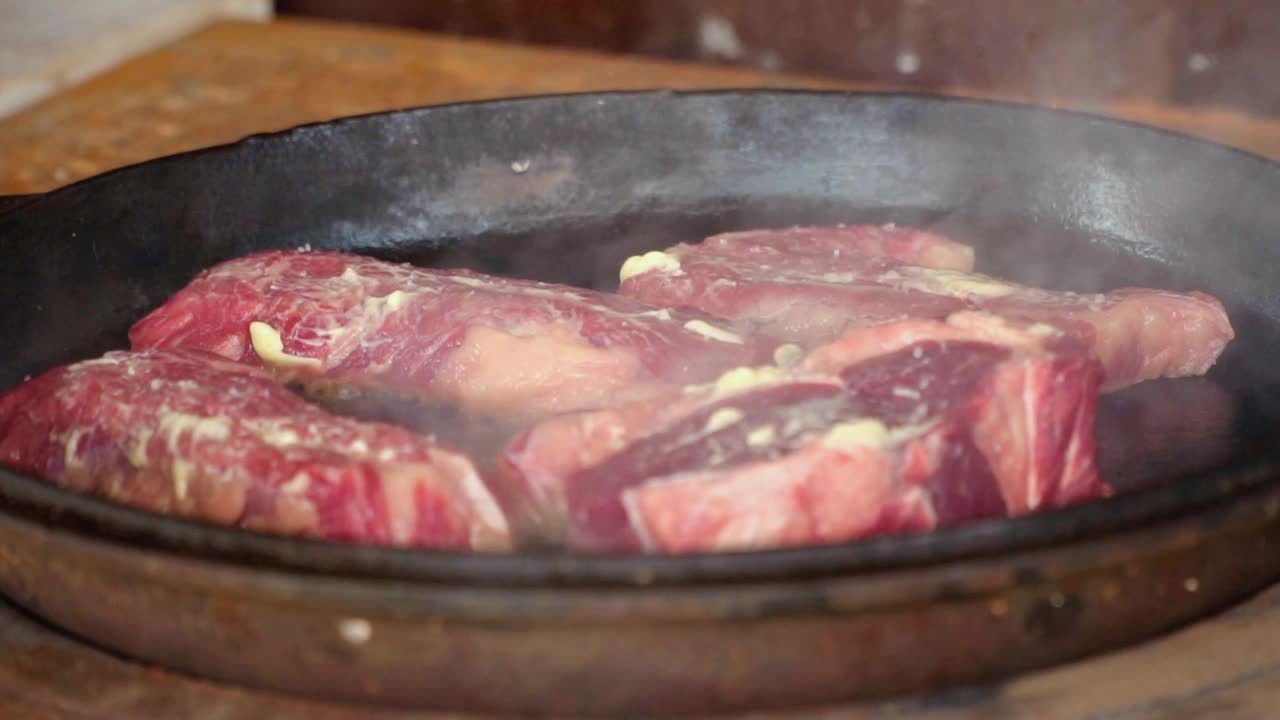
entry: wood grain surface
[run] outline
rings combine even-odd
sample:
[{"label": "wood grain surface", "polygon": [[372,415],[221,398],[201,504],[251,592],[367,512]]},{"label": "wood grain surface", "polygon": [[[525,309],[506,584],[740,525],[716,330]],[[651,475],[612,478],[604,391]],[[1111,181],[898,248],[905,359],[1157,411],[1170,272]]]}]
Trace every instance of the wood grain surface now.
[{"label": "wood grain surface", "polygon": [[[561,50],[541,50],[358,27],[295,21],[263,25],[230,23],[213,26],[164,49],[145,54],[101,76],[0,121],[0,194],[39,193],[113,168],[163,155],[238,139],[244,135],[347,115],[423,104],[527,94],[628,88],[788,87],[837,88],[832,81],[721,68],[619,58]],[[988,687],[936,697],[758,717],[821,718],[825,720],[1023,718],[1054,720],[1242,719],[1280,717],[1280,590],[1279,586],[1228,613],[1150,643]],[[39,720],[268,718],[310,720],[403,720],[447,717],[442,715],[334,707],[217,685],[148,668],[75,644],[9,607],[0,605],[0,716]],[[1146,103],[1117,103],[1089,109],[1203,136],[1280,159],[1280,124],[1226,111],[1192,112]]]},{"label": "wood grain surface", "polygon": [[[220,23],[161,50],[153,51],[0,121],[0,195],[42,192],[114,168],[181,151],[233,141],[247,135],[343,116],[427,104],[517,95],[613,89],[747,87],[859,88],[836,81],[711,66],[617,57],[579,51],[540,49],[317,21],[277,21],[269,24]],[[1274,157],[1280,157],[1280,123],[1225,110],[1190,111],[1132,100],[1093,107],[1041,97],[1044,104],[1090,110],[1203,136]],[[957,88],[952,94],[980,96]]]},{"label": "wood grain surface", "polygon": [[51,12],[46,4],[24,0],[0,0],[0,117],[143,51],[174,41],[218,18],[263,19],[271,16],[271,2],[267,0],[115,0],[105,3],[95,0],[58,0],[58,12]]}]

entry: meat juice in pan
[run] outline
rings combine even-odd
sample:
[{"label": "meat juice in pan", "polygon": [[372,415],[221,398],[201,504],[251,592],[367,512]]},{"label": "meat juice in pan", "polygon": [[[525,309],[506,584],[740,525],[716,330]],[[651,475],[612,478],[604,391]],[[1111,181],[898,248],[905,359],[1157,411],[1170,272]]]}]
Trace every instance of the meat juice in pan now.
[{"label": "meat juice in pan", "polygon": [[[765,538],[765,546],[772,546],[772,544],[779,544],[813,542],[830,542],[853,537],[863,537],[866,533],[874,534],[884,532],[901,532],[901,530],[915,530],[936,527],[938,518],[936,507],[928,507],[928,511],[923,510],[922,503],[911,500],[911,497],[923,496],[921,491],[903,501],[901,497],[896,501],[882,501],[877,514],[864,509],[859,513],[854,511],[845,512],[844,517],[837,513],[835,519],[828,518],[817,524],[827,527],[838,528],[842,520],[851,527],[857,526],[854,530],[836,530],[835,534],[829,533],[825,534],[812,532],[808,534],[804,532],[787,534],[791,531],[783,527],[781,534],[774,532],[773,534],[765,533],[761,537]],[[410,421],[410,425],[431,425],[430,429],[438,429],[440,425],[440,414],[443,410],[422,410],[422,405],[415,402],[406,402],[402,401],[392,402],[371,401],[358,393],[348,393],[338,392],[336,396],[331,387],[327,400],[320,401],[330,406],[349,411],[355,410],[357,414],[372,415],[384,414],[388,407],[398,406],[402,409],[408,409],[408,413],[397,413],[399,420],[412,420],[414,416],[419,416],[417,423]],[[654,543],[652,537],[646,538],[637,538],[633,528],[629,529],[622,533],[623,538],[618,542],[616,537],[610,541],[600,541],[599,533],[586,533],[587,540],[582,539],[581,527],[576,535],[569,539],[578,546],[590,550],[630,550],[634,550],[638,547],[643,547],[649,550],[670,550],[674,551],[701,550],[721,550],[721,548],[756,547],[756,544],[750,544],[750,532],[746,532],[747,542],[738,546],[732,543],[722,545],[714,543],[706,544],[686,544],[682,547],[680,543]],[[479,460],[481,465],[488,465],[494,455],[495,439],[505,436],[517,427],[517,423],[495,423],[491,420],[485,420],[484,424],[489,430],[488,438],[475,434],[464,432],[439,433],[443,436],[452,436],[455,441],[461,441],[461,445],[466,446],[468,451],[472,451]],[[840,425],[851,438],[860,438],[859,442],[852,443],[845,448],[854,448],[853,452],[844,452],[841,457],[857,456],[869,450],[874,450],[883,455],[885,438],[882,437],[884,428],[878,428],[873,425],[865,424],[855,430],[849,430],[850,423],[836,423],[832,421],[827,428],[828,432],[836,425]],[[995,515],[1005,514],[1009,511],[1009,500],[1005,497],[1000,508],[992,504],[988,496],[988,507],[983,507],[981,497],[987,497],[977,492],[978,500],[969,503],[976,508],[967,512],[963,511],[953,513],[955,521],[961,521]],[[547,516],[542,512],[535,512],[526,519],[526,529],[531,527],[533,532],[544,537],[549,532],[554,534],[564,532],[563,518],[555,519],[554,514],[550,525],[558,525],[558,528],[549,529]],[[519,521],[529,507],[520,505],[522,500],[527,501],[527,497],[518,495],[502,498],[507,504],[507,511]],[[665,491],[668,497],[678,496],[678,491],[683,487],[688,487],[689,483],[682,486],[678,483],[660,483],[655,485],[659,492],[650,494],[649,506],[654,506],[653,497],[661,497]],[[484,414],[478,415],[465,413],[461,415],[454,415],[449,418],[448,428],[453,430],[475,422],[475,418],[483,418]],[[816,380],[796,380],[802,387],[805,382],[816,388],[823,388],[825,382],[827,391],[832,388],[828,377]],[[1193,382],[1189,384],[1182,379],[1177,382],[1171,382],[1168,387],[1185,387],[1202,388],[1211,387],[1211,384],[1198,384]],[[876,454],[871,454],[869,459],[863,459],[863,465],[874,464],[874,461],[883,460],[883,457],[876,457]],[[1103,438],[1103,459],[1106,459],[1106,448],[1110,447],[1113,455],[1116,451],[1114,442],[1109,447]],[[783,514],[782,518],[775,518],[771,521],[776,525],[786,525],[787,515]],[[632,493],[632,500],[629,501],[633,511],[635,506],[645,504],[635,498],[636,493]],[[599,259],[599,255],[610,256],[609,252],[604,252],[595,256],[596,266],[608,265]],[[668,502],[668,506],[677,507],[690,504],[688,500],[679,502]],[[642,397],[632,401],[632,405],[644,405],[646,400]],[[655,244],[651,240],[644,249],[634,249],[637,250],[652,250]],[[873,519],[868,521],[871,515],[883,516],[883,523]],[[963,258],[957,260],[943,256],[948,263],[963,262]],[[504,488],[509,490],[509,486],[503,487],[505,483],[499,483],[498,491],[501,496]],[[819,442],[816,447],[820,450],[829,450],[829,447]],[[670,525],[675,521],[676,525],[688,520],[668,520],[666,524]],[[737,492],[736,497],[749,497],[750,493]],[[610,536],[608,523],[605,523],[604,536]],[[428,413],[428,421],[421,421],[421,413]],[[579,488],[590,488],[591,483],[582,484],[581,478]],[[734,332],[731,324],[723,328],[728,332]],[[448,258],[436,258],[435,260],[443,260],[445,264],[450,264]],[[1106,425],[1107,414],[1103,413],[1102,425]],[[1085,414],[1092,414],[1091,406],[1086,408]],[[802,456],[805,452],[791,452],[795,456]],[[444,410],[443,413],[457,413],[457,410]],[[712,327],[722,327],[713,320],[712,319]],[[862,502],[863,506],[874,505],[874,503]],[[686,533],[686,536],[693,537],[698,533]],[[736,536],[740,539],[744,533],[738,532]],[[622,263],[619,258],[618,265],[614,265],[614,270]],[[813,518],[809,518],[809,525],[813,525]],[[1220,415],[1216,415],[1220,420],[1227,421]],[[465,423],[460,423],[459,418],[466,419]],[[570,278],[581,282],[583,278]],[[721,412],[721,422],[726,415]],[[736,493],[730,492],[728,496],[733,497]],[[727,406],[721,406],[718,410],[724,410]],[[658,393],[656,397],[661,398],[663,393]],[[839,497],[833,497],[832,500],[839,501]],[[1089,379],[1085,378],[1084,382],[1088,385]],[[781,443],[780,447],[786,447],[786,443]],[[590,506],[591,502],[586,502],[584,506]],[[1082,378],[1090,373],[1083,372]],[[711,416],[702,420],[709,421]],[[649,533],[647,528],[642,534]],[[772,343],[772,345],[781,345],[781,343]],[[787,383],[783,383],[780,387],[785,387]],[[1124,465],[1125,461],[1121,461],[1119,465]],[[743,487],[751,487],[749,483]],[[479,252],[484,252],[482,246]],[[1075,413],[1076,419],[1080,413]],[[794,492],[788,497],[795,496]],[[1086,286],[1083,290],[1090,290]],[[1203,391],[1200,395],[1207,395]],[[493,254],[488,256],[493,259]],[[983,259],[981,254],[978,259]],[[598,269],[595,274],[600,274]],[[786,403],[779,406],[785,407]],[[955,474],[953,469],[950,474]],[[609,506],[609,501],[604,503]],[[623,511],[628,510],[623,506]],[[668,243],[659,246],[670,245]],[[615,255],[621,255],[620,251]],[[604,284],[597,281],[596,284]],[[1085,396],[1090,395],[1086,391]],[[679,402],[673,402],[674,406]],[[1125,452],[1121,449],[1121,455]],[[663,505],[659,501],[658,506]],[[600,522],[596,520],[596,526]],[[734,533],[728,533],[731,537]],[[574,524],[570,523],[571,529]],[[1168,395],[1161,395],[1162,398]],[[833,446],[839,443],[832,443]],[[765,471],[765,475],[769,474]]]}]

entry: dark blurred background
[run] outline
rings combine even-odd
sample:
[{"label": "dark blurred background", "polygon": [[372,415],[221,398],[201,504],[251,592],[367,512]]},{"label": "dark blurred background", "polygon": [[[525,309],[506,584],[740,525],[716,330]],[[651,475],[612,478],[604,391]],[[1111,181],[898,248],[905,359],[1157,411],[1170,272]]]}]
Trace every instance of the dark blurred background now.
[{"label": "dark blurred background", "polygon": [[960,89],[1038,99],[1109,102],[1130,99],[1192,106],[1221,105],[1264,114],[1280,114],[1280,84],[1269,79],[1280,61],[1280,0],[705,0],[277,0],[277,13],[395,25],[452,34],[681,59],[701,60],[924,90]]}]

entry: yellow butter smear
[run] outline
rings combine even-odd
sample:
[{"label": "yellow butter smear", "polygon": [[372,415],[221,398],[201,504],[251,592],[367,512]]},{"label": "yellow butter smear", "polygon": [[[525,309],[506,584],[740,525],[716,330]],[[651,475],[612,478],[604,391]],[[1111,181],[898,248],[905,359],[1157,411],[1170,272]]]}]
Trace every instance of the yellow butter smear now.
[{"label": "yellow butter smear", "polygon": [[829,430],[822,440],[822,444],[831,449],[850,452],[860,448],[878,449],[884,447],[889,438],[888,430],[882,422],[874,419],[862,419],[836,425]]},{"label": "yellow butter smear", "polygon": [[792,376],[781,368],[771,366],[739,367],[725,372],[713,383],[716,393],[727,393],[745,390],[758,386],[772,384],[790,379]]},{"label": "yellow butter smear", "polygon": [[803,348],[795,344],[788,343],[778,346],[773,353],[773,358],[776,365],[785,368],[789,368],[796,365],[803,359],[805,352]]},{"label": "yellow butter smear", "polygon": [[744,413],[739,409],[731,407],[725,407],[717,410],[713,413],[706,424],[705,431],[709,433],[716,432],[740,421],[745,417]]},{"label": "yellow butter smear", "polygon": [[384,300],[389,310],[395,310],[401,308],[408,296],[403,290],[396,290],[385,296]]},{"label": "yellow butter smear", "polygon": [[675,272],[680,270],[681,264],[677,258],[662,251],[650,251],[641,255],[629,257],[622,266],[619,273],[620,281],[625,281],[637,275],[654,270],[658,270],[666,272]]},{"label": "yellow butter smear", "polygon": [[277,367],[290,368],[305,368],[318,369],[322,368],[322,363],[319,359],[291,355],[284,352],[282,338],[279,332],[268,324],[258,321],[254,321],[249,324],[250,339],[255,352],[264,362]]},{"label": "yellow butter smear", "polygon": [[775,441],[777,435],[774,425],[765,425],[752,430],[747,437],[747,444],[752,447],[763,447]]},{"label": "yellow butter smear", "polygon": [[[1017,287],[981,274],[935,269],[923,269],[918,277],[919,289],[954,296],[976,296],[989,298],[1002,297],[1015,291]],[[906,283],[911,285],[916,283]]]},{"label": "yellow butter smear", "polygon": [[704,321],[695,319],[685,323],[684,328],[689,331],[715,341],[736,344],[743,344],[744,341],[742,337],[732,332],[718,327]]}]

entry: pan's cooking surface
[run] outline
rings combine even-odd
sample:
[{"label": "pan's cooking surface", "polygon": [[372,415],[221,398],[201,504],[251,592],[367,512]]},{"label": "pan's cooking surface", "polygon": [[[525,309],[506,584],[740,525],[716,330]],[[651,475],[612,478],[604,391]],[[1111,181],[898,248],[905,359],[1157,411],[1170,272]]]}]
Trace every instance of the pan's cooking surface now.
[{"label": "pan's cooking surface", "polygon": [[[592,557],[539,552],[502,556],[417,552],[310,542],[179,522],[65,492],[0,470],[0,587],[23,605],[86,637],[141,658],[209,677],[329,699],[489,711],[518,709],[565,713],[707,711],[811,703],[969,682],[1061,660],[1149,636],[1222,606],[1280,575],[1280,465],[1274,440],[1280,416],[1280,298],[1273,288],[1280,252],[1280,169],[1264,160],[1189,138],[1093,117],[979,102],[910,97],[770,92],[608,94],[468,104],[347,120],[147,164],[92,179],[0,214],[0,333],[16,342],[0,359],[0,388],[43,369],[122,346],[127,326],[210,264],[257,249],[308,246],[610,288],[621,259],[634,252],[737,228],[837,222],[893,222],[931,227],[977,245],[980,269],[1044,287],[1091,291],[1128,284],[1211,291],[1227,303],[1238,337],[1208,378],[1145,384],[1106,398],[1098,420],[1103,470],[1126,493],[1107,501],[1035,516],[840,546],[694,557]],[[139,634],[137,617],[173,618]]]}]

